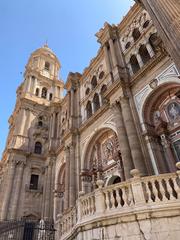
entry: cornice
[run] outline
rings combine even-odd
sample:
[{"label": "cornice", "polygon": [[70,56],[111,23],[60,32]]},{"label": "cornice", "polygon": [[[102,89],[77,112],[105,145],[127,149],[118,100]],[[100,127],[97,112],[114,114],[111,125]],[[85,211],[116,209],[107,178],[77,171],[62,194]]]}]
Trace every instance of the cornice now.
[{"label": "cornice", "polygon": [[127,29],[127,28],[130,24],[131,22],[132,24],[133,19],[135,19],[142,10],[141,6],[139,4],[135,3],[130,9],[128,13],[126,14],[122,20],[118,25],[118,27],[117,25],[119,31],[121,32],[125,30],[123,29]]},{"label": "cornice", "polygon": [[101,108],[96,111],[98,112],[96,112],[88,119],[83,122],[79,128],[79,133],[81,133],[87,128],[91,125],[93,125],[93,123],[103,115],[109,108],[109,103],[105,103],[107,104],[104,104]]},{"label": "cornice", "polygon": [[82,76],[80,80],[80,83],[84,81],[84,78],[87,78],[89,74],[90,75],[91,75],[93,70],[95,69],[93,68],[99,67],[97,66],[101,63],[99,62],[102,61],[104,56],[103,49],[101,48],[99,48],[98,52],[96,57],[92,58],[88,67],[85,68],[82,74]]}]

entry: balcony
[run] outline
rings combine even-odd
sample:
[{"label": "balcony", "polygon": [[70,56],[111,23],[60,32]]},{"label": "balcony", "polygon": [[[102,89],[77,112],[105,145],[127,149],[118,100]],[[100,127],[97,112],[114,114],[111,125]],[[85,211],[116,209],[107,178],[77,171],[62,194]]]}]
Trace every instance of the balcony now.
[{"label": "balcony", "polygon": [[128,181],[105,187],[103,187],[103,181],[98,179],[97,183],[98,187],[94,192],[84,195],[81,193],[75,207],[68,212],[66,212],[63,216],[59,216],[56,222],[56,228],[59,234],[58,239],[62,240],[73,239],[72,236],[77,236],[79,232],[85,226],[91,227],[96,226],[103,226],[101,223],[103,222],[105,227],[109,224],[117,224],[117,222],[137,221],[137,215],[141,221],[143,218],[144,220],[153,218],[162,218],[171,217],[175,214],[179,214],[180,202],[180,170],[175,173],[164,174],[157,176],[140,177],[139,171],[135,169],[131,171],[133,178],[129,179]]}]

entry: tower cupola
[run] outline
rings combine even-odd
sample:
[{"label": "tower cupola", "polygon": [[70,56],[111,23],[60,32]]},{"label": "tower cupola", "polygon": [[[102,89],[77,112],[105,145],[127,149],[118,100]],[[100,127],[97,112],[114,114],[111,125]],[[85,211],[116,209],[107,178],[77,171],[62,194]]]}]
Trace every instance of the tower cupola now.
[{"label": "tower cupola", "polygon": [[59,78],[59,73],[61,66],[61,65],[57,57],[53,52],[48,46],[46,43],[44,46],[34,51],[31,55],[26,66],[25,72],[24,75],[25,78],[23,91],[28,94],[37,98],[39,98],[50,101],[57,101],[62,98],[63,94],[64,86],[63,82]]}]

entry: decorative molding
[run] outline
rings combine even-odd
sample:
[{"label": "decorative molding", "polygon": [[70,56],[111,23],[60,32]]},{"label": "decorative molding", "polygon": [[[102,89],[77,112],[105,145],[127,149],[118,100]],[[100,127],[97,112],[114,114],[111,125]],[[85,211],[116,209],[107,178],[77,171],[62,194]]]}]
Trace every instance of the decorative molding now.
[{"label": "decorative molding", "polygon": [[143,105],[145,100],[152,91],[161,84],[165,82],[167,78],[167,83],[168,81],[168,77],[178,77],[179,75],[178,71],[174,63],[168,67],[160,74],[148,84],[142,89],[134,96],[135,104],[139,114],[140,116],[140,109],[142,109]]}]

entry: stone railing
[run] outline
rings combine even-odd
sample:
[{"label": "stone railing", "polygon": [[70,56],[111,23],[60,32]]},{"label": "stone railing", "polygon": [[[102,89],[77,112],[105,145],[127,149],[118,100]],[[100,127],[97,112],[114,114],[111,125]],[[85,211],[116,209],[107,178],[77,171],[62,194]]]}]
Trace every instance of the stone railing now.
[{"label": "stone railing", "polygon": [[73,227],[76,225],[77,221],[77,216],[76,207],[75,207],[62,216],[60,224],[59,232],[60,230],[60,235],[63,235],[72,231]]},{"label": "stone railing", "polygon": [[78,233],[78,229],[89,223],[98,222],[102,220],[119,216],[124,216],[136,213],[137,212],[149,213],[151,211],[160,211],[165,210],[166,207],[171,208],[180,208],[180,171],[177,171],[177,173],[172,173],[155,176],[140,177],[139,171],[135,169],[131,171],[133,178],[129,179],[128,181],[105,187],[103,187],[104,183],[102,180],[98,180],[97,183],[98,188],[93,192],[88,194],[84,194],[81,192],[77,201],[75,208],[65,214],[57,220],[56,225],[59,234],[58,239],[64,240],[67,239],[72,239],[72,235]]}]

